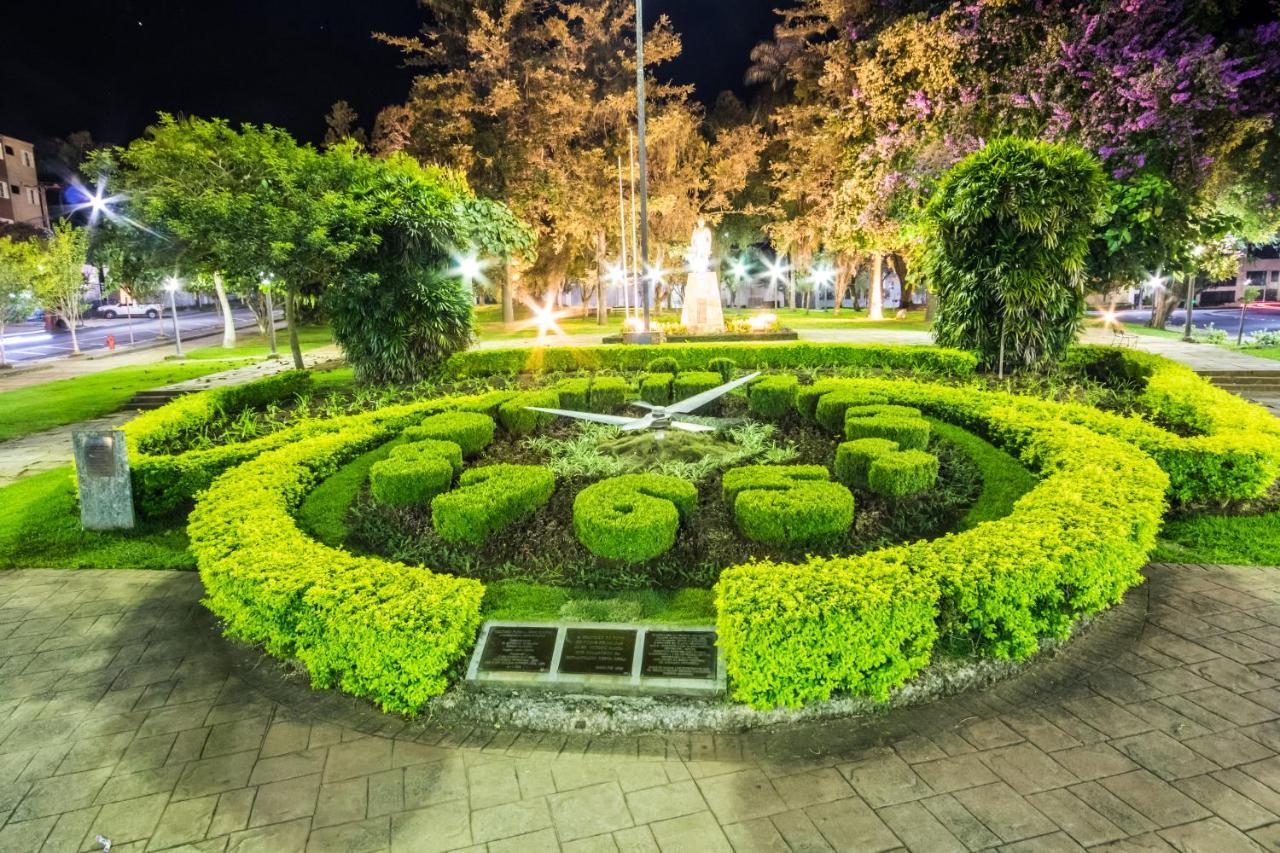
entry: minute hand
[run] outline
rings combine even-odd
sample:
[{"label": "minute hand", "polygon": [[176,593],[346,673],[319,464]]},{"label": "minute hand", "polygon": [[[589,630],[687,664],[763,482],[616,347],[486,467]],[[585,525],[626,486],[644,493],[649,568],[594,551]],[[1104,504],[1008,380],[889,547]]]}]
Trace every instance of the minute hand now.
[{"label": "minute hand", "polygon": [[752,381],[761,374],[757,371],[727,383],[700,393],[686,399],[665,407],[664,408],[667,413],[678,414],[689,414],[734,389]]}]

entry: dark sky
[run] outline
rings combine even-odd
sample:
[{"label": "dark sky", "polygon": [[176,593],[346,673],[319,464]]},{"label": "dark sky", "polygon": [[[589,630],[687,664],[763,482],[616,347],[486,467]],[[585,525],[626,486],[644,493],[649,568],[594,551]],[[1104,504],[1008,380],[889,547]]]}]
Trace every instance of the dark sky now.
[{"label": "dark sky", "polygon": [[[369,126],[378,108],[404,98],[412,73],[399,67],[398,52],[369,38],[374,30],[405,34],[416,32],[422,19],[415,0],[82,0],[76,3],[53,0],[5,0],[3,19],[6,33],[0,59],[0,132],[35,141],[88,128],[96,139],[122,143],[138,135],[159,110],[278,124],[301,138],[317,141],[324,133],[323,117],[332,101],[346,98]],[[684,38],[684,56],[659,72],[662,77],[696,84],[698,97],[709,104],[726,87],[742,91],[741,80],[751,46],[771,33],[777,0],[645,0],[646,21],[665,11]]]}]

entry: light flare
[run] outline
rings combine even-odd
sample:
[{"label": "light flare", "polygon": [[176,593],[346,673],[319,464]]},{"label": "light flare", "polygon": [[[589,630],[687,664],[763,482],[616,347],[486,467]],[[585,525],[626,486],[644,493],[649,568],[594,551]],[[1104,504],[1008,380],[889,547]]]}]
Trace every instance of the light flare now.
[{"label": "light flare", "polygon": [[530,310],[531,317],[521,324],[521,328],[537,328],[536,344],[546,344],[551,337],[560,338],[565,337],[565,333],[559,325],[559,320],[566,316],[568,312],[555,310],[553,303],[553,298],[549,293],[543,304],[539,304],[527,298],[522,298],[522,303]]}]

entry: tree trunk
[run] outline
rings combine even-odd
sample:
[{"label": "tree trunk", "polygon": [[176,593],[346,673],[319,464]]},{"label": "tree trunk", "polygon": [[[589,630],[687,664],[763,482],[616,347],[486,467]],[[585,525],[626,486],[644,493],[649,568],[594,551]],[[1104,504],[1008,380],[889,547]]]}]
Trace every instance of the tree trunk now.
[{"label": "tree trunk", "polygon": [[507,263],[501,291],[502,317],[505,324],[514,324],[514,317],[513,296],[515,269],[514,263],[509,259]]},{"label": "tree trunk", "polygon": [[597,323],[602,326],[607,325],[609,307],[606,300],[607,262],[607,239],[605,231],[602,229],[597,231],[597,256],[598,260],[597,267]]},{"label": "tree trunk", "polygon": [[1153,295],[1152,303],[1153,307],[1152,317],[1147,325],[1152,328],[1161,329],[1165,328],[1169,318],[1178,301],[1178,296],[1172,288],[1162,288]]},{"label": "tree trunk", "polygon": [[833,285],[834,295],[833,315],[839,315],[843,300],[858,272],[858,264],[856,259],[845,253],[840,253],[836,260],[834,281]]},{"label": "tree trunk", "polygon": [[894,253],[889,255],[889,263],[899,280],[900,291],[899,308],[912,308],[913,300],[913,287],[908,282],[906,261],[901,255]]},{"label": "tree trunk", "polygon": [[66,311],[63,315],[68,324],[68,327],[70,331],[73,348],[73,354],[78,355],[82,353],[79,345],[76,327],[77,323],[77,318],[71,311]]},{"label": "tree trunk", "polygon": [[223,316],[224,327],[222,347],[230,349],[236,347],[236,331],[234,318],[220,273],[214,272],[213,279],[216,297]]},{"label": "tree trunk", "polygon": [[872,254],[872,265],[868,299],[868,319],[877,320],[883,319],[883,276],[884,254],[877,252]]},{"label": "tree trunk", "polygon": [[289,341],[295,369],[305,369],[296,322],[296,296],[294,288],[291,284],[286,291],[285,309],[286,321],[289,333]]}]

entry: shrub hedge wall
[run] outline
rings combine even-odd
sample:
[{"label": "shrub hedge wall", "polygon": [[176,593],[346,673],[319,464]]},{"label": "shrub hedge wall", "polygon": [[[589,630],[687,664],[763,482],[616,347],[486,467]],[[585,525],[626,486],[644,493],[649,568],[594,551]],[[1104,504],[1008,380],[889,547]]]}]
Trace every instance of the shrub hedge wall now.
[{"label": "shrub hedge wall", "polygon": [[748,386],[748,409],[754,416],[775,420],[783,417],[794,408],[796,395],[799,386],[797,377],[791,374],[777,374],[763,377]]},{"label": "shrub hedge wall", "polygon": [[370,489],[374,498],[385,505],[399,507],[426,504],[436,495],[448,490],[452,484],[454,476],[461,470],[463,457],[459,445],[450,441],[425,440],[395,447],[387,458],[372,465],[369,472]]},{"label": "shrub hedge wall", "polygon": [[[604,370],[666,372],[709,369],[714,359],[728,358],[742,369],[858,368],[909,371],[917,370],[930,375],[968,376],[976,372],[977,360],[971,353],[937,347],[858,344],[782,343],[680,344],[474,350],[456,353],[444,365],[444,375],[454,378],[479,377],[525,373],[587,371]],[[649,367],[651,363],[659,358],[673,360],[677,369]]]},{"label": "shrub hedge wall", "polygon": [[897,441],[876,437],[869,437],[841,443],[837,448],[835,466],[836,479],[852,487],[867,489],[875,493],[892,497],[902,497],[919,493],[933,487],[936,483],[939,471],[938,457],[921,450],[901,449]]},{"label": "shrub hedge wall", "polygon": [[492,442],[495,431],[495,424],[491,416],[477,412],[455,411],[431,415],[420,423],[405,430],[404,435],[409,442],[418,442],[426,440],[445,441],[457,445],[464,457],[469,458],[478,454]]},{"label": "shrub hedge wall", "polygon": [[596,482],[581,490],[575,498],[573,506],[573,522],[576,537],[583,546],[598,556],[638,563],[664,553],[673,546],[681,519],[689,517],[696,505],[698,490],[694,484],[673,476],[645,473],[614,477]]},{"label": "shrub hedge wall", "polygon": [[307,491],[350,459],[394,436],[403,424],[368,418],[331,432],[314,435],[266,452],[219,477],[194,508],[188,530],[206,594],[204,602],[223,622],[227,633],[250,643],[261,643],[270,654],[302,663],[315,687],[336,687],[370,699],[387,711],[412,713],[447,687],[449,674],[471,649],[478,629],[483,588],[479,583],[379,559],[357,557],[317,542],[300,531],[292,515]]},{"label": "shrub hedge wall", "polygon": [[431,502],[433,527],[445,541],[480,544],[490,536],[533,512],[549,500],[555,488],[555,477],[550,468],[538,465],[496,464],[468,470],[463,473],[455,490],[437,495]]},{"label": "shrub hedge wall", "polygon": [[854,497],[845,486],[829,481],[830,475],[825,467],[817,465],[776,466],[758,465],[726,470],[722,483],[722,494],[733,510],[736,523],[744,536],[754,541],[782,545],[819,545],[847,531],[853,520]]}]

